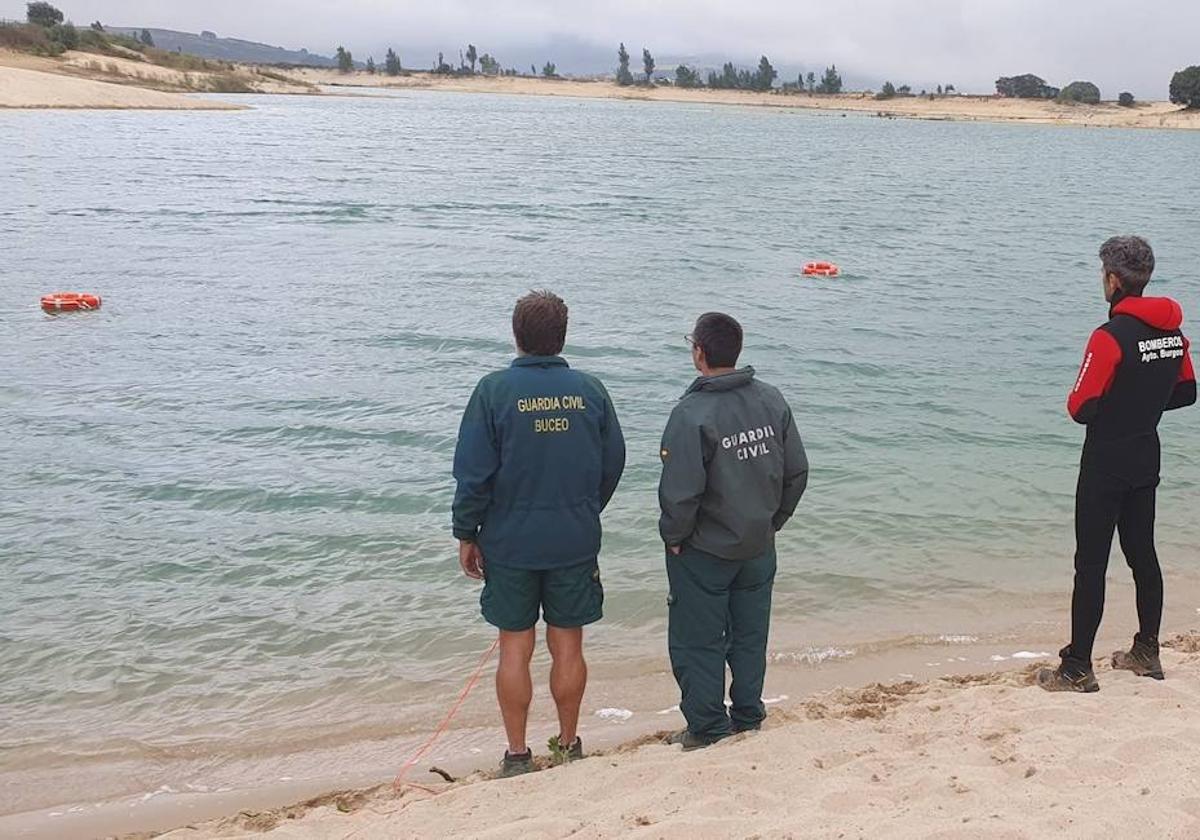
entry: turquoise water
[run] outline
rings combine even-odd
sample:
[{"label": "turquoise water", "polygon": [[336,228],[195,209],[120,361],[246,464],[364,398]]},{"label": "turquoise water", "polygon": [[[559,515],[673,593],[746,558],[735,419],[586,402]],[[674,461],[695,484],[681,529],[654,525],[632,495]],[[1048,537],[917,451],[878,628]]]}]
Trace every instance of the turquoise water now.
[{"label": "turquoise water", "polygon": [[[27,768],[57,767],[73,755],[115,760],[185,745],[216,755],[238,743],[301,743],[315,725],[334,740],[383,726],[428,726],[422,701],[456,689],[491,635],[477,615],[477,590],[459,575],[449,531],[450,467],[459,415],[477,377],[510,359],[510,304],[531,286],[556,289],[572,306],[568,358],[606,381],[628,434],[629,469],[605,520],[606,623],[595,632],[593,674],[662,667],[665,582],[655,528],[658,437],[674,400],[693,376],[683,336],[702,310],[733,312],[748,333],[744,360],[791,398],[813,465],[809,494],[781,539],[777,654],[925,633],[994,631],[1031,602],[1061,604],[1070,581],[1072,491],[1081,433],[1062,410],[1089,330],[1105,318],[1095,251],[1109,234],[1145,232],[1159,253],[1158,291],[1200,307],[1196,160],[1200,139],[1192,134],[918,122],[701,106],[416,93],[396,98],[248,98],[256,110],[237,114],[0,113],[0,756]],[[1184,574],[1199,548],[1197,414],[1182,412],[1164,421],[1166,490],[1158,507],[1165,565]],[[37,297],[56,288],[102,293],[103,311],[81,316],[43,316]],[[798,268],[816,258],[842,265],[838,280],[801,278]]]}]

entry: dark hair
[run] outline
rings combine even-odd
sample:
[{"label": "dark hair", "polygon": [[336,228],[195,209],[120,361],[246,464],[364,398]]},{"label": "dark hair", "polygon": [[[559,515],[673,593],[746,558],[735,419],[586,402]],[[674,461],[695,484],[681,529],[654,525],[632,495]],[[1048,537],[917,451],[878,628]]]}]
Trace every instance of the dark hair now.
[{"label": "dark hair", "polygon": [[1138,236],[1119,236],[1108,239],[1102,246],[1099,253],[1106,274],[1115,274],[1119,279],[1124,290],[1133,294],[1139,294],[1149,282],[1155,267],[1155,259],[1153,251],[1147,240]]},{"label": "dark hair", "polygon": [[554,356],[560,354],[564,346],[568,322],[568,308],[563,300],[549,291],[540,290],[531,292],[517,301],[512,318],[513,334],[519,349],[526,354],[537,356]]},{"label": "dark hair", "polygon": [[728,315],[716,312],[702,314],[698,319],[693,332],[693,340],[703,350],[708,367],[715,368],[734,367],[742,350],[743,338],[743,329],[735,319]]}]

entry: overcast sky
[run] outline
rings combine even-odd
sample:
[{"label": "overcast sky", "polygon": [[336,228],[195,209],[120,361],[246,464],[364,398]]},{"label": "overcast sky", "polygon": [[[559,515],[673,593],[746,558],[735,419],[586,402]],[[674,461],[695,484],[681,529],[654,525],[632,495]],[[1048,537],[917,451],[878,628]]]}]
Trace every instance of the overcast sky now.
[{"label": "overcast sky", "polygon": [[[407,67],[428,67],[441,49],[451,58],[468,40],[508,64],[528,63],[532,55],[557,62],[560,72],[587,72],[623,39],[636,57],[644,45],[661,58],[724,56],[746,62],[765,52],[777,66],[819,67],[835,62],[848,80],[890,80],[922,86],[946,81],[976,92],[991,92],[995,77],[1033,71],[1057,86],[1080,78],[1098,83],[1107,99],[1126,89],[1143,98],[1164,98],[1172,72],[1200,61],[1200,0],[911,0],[908,4],[883,0],[751,0],[672,0],[584,2],[580,0],[337,0],[63,0],[58,5],[78,24],[97,19],[114,25],[199,30],[325,53],[344,43],[360,59],[395,45]],[[0,0],[0,17],[23,17],[24,1]]]}]

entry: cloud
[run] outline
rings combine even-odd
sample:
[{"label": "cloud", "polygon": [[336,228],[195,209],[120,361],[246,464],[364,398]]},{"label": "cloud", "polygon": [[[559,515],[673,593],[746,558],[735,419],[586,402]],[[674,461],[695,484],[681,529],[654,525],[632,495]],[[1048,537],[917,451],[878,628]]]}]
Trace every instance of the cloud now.
[{"label": "cloud", "polygon": [[[903,3],[872,0],[810,3],[782,0],[732,3],[727,0],[611,0],[605,3],[576,0],[438,0],[421,2],[285,0],[208,0],[64,0],[62,6],[77,22],[98,19],[119,25],[201,30],[326,52],[343,43],[358,55],[379,54],[394,45],[411,66],[426,66],[440,49],[452,56],[470,40],[508,65],[553,58],[564,72],[591,72],[605,68],[604,55],[624,40],[636,56],[643,45],[667,60],[690,56],[723,57],[749,63],[765,52],[776,65],[818,68],[835,62],[848,79],[887,79],[920,87],[945,82],[988,93],[996,76],[1034,71],[1058,86],[1079,78],[1095,81],[1109,98],[1128,88],[1143,98],[1163,98],[1172,72],[1200,61],[1200,48],[1190,34],[1200,30],[1200,4],[1192,0],[1166,0],[1137,4],[1119,0],[933,0]],[[0,16],[20,17],[24,3],[0,0]],[[566,55],[550,55],[559,46]]]}]

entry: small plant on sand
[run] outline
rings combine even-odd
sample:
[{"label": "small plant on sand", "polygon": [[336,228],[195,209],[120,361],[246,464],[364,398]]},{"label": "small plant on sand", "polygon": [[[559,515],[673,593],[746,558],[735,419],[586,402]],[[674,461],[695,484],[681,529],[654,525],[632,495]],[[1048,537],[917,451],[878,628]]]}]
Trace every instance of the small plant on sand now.
[{"label": "small plant on sand", "polygon": [[553,735],[548,742],[548,749],[550,753],[551,763],[555,765],[562,765],[570,762],[570,745],[562,745],[559,735]]},{"label": "small plant on sand", "polygon": [[1123,92],[1119,94],[1118,104],[1123,107],[1133,107],[1135,104],[1135,99],[1132,93],[1128,92]]}]

